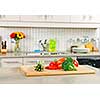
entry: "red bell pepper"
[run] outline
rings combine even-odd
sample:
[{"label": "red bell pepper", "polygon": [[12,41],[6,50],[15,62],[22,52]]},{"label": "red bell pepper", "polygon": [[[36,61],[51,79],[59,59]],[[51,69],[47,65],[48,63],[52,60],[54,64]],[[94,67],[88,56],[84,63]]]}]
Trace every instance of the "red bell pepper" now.
[{"label": "red bell pepper", "polygon": [[55,70],[62,69],[62,64],[65,60],[65,58],[61,58],[57,60],[56,61],[50,62],[49,66],[45,67],[47,69],[51,70]]},{"label": "red bell pepper", "polygon": [[79,66],[79,64],[77,60],[73,60],[73,64],[77,67]]},{"label": "red bell pepper", "polygon": [[57,65],[57,64],[56,60],[55,62],[50,62],[49,66],[45,67],[46,69],[53,70],[61,69],[61,66]]}]

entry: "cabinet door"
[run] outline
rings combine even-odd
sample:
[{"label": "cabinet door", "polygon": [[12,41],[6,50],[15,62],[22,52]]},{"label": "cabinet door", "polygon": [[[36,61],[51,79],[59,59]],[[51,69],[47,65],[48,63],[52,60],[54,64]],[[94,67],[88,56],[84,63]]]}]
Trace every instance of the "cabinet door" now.
[{"label": "cabinet door", "polygon": [[93,16],[89,15],[71,15],[71,22],[81,22],[85,23],[83,22],[90,23],[100,23],[100,16],[96,16],[92,15]]},{"label": "cabinet door", "polygon": [[44,16],[42,15],[21,15],[20,17],[20,21],[44,21]]},{"label": "cabinet door", "polygon": [[96,16],[92,15],[93,16],[90,15],[86,17],[88,17],[87,23],[88,22],[93,23],[91,22],[96,23],[100,23],[100,15],[98,16],[94,15]]},{"label": "cabinet door", "polygon": [[0,15],[0,21],[19,21],[19,16],[17,15]]},{"label": "cabinet door", "polygon": [[30,65],[35,66],[36,65],[38,61],[42,61],[45,67],[47,65],[52,61],[54,61],[55,58],[24,58],[24,65]]},{"label": "cabinet door", "polygon": [[71,15],[71,22],[86,22],[87,18],[86,16],[78,15]]},{"label": "cabinet door", "polygon": [[70,15],[45,15],[45,20],[51,22],[70,22]]},{"label": "cabinet door", "polygon": [[22,64],[27,65],[34,65],[32,66],[36,65],[36,63],[38,59],[34,58],[24,58],[24,63]]},{"label": "cabinet door", "polygon": [[8,68],[13,67],[20,67],[22,64],[22,59],[20,58],[7,58],[9,59],[6,58],[4,59],[2,59],[1,62],[1,67],[10,67]]},{"label": "cabinet door", "polygon": [[20,18],[21,21],[38,21],[51,22],[70,22],[70,16],[66,15],[21,15]]}]

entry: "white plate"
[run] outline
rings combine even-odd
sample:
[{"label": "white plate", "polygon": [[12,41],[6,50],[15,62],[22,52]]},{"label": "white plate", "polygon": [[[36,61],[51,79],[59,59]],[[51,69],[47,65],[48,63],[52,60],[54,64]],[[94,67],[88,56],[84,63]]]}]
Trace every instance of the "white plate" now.
[{"label": "white plate", "polygon": [[72,51],[75,52],[87,52],[88,53],[90,51],[89,48],[73,48]]}]

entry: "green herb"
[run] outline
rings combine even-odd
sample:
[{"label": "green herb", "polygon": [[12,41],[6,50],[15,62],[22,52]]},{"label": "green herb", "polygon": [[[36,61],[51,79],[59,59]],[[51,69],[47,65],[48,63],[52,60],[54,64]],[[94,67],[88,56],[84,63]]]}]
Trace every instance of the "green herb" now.
[{"label": "green herb", "polygon": [[40,72],[43,71],[43,67],[41,63],[40,62],[36,65],[38,66],[35,66],[35,70]]}]

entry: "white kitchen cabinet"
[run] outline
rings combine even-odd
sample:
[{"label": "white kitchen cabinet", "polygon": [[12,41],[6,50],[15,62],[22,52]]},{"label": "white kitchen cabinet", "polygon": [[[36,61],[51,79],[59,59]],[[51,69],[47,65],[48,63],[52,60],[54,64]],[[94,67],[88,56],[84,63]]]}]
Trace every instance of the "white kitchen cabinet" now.
[{"label": "white kitchen cabinet", "polygon": [[96,16],[92,15],[93,16],[90,15],[86,17],[88,17],[87,23],[88,22],[93,23],[91,22],[96,23],[100,23],[100,16],[98,16],[94,15]]},{"label": "white kitchen cabinet", "polygon": [[0,15],[0,21],[19,21],[20,16],[18,15]]},{"label": "white kitchen cabinet", "polygon": [[77,22],[82,23],[80,22],[85,23],[83,22],[88,23],[100,23],[100,16],[88,15],[71,15],[71,22]]},{"label": "white kitchen cabinet", "polygon": [[86,22],[87,20],[87,16],[83,15],[84,16],[80,15],[71,15],[71,19],[70,17],[72,23],[73,22]]},{"label": "white kitchen cabinet", "polygon": [[4,58],[2,59],[1,60],[1,67],[10,67],[8,68],[15,67],[20,67],[22,64],[22,58]]},{"label": "white kitchen cabinet", "polygon": [[100,16],[92,15],[47,15],[46,17],[45,15],[45,19],[46,21],[55,22],[70,22],[68,23],[72,22],[76,22],[85,23],[83,22],[88,23],[100,23]]},{"label": "white kitchen cabinet", "polygon": [[34,65],[32,66],[37,65],[38,60],[39,61],[41,61],[46,65],[48,65],[52,60],[53,62],[55,58],[24,58],[24,63],[22,64],[27,65]]},{"label": "white kitchen cabinet", "polygon": [[74,22],[85,23],[83,22],[92,23],[100,23],[100,14],[99,16],[95,15],[0,15],[0,21],[25,21],[34,22],[32,21],[41,22],[66,22],[71,23],[69,22]]},{"label": "white kitchen cabinet", "polygon": [[45,20],[51,22],[70,22],[70,15],[45,15]]},{"label": "white kitchen cabinet", "polygon": [[35,58],[24,58],[23,61],[24,63],[22,64],[27,65],[35,65],[37,61],[37,59]]},{"label": "white kitchen cabinet", "polygon": [[38,21],[51,22],[70,22],[70,16],[68,15],[21,15],[20,17],[20,21]]},{"label": "white kitchen cabinet", "polygon": [[37,64],[38,61],[46,61],[48,59],[46,58],[24,58],[24,65],[33,65],[33,66]]},{"label": "white kitchen cabinet", "polygon": [[45,20],[43,15],[20,15],[20,21],[44,21]]}]

